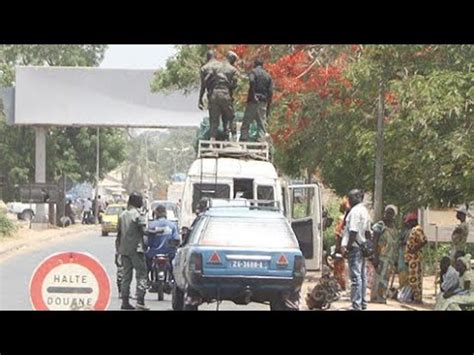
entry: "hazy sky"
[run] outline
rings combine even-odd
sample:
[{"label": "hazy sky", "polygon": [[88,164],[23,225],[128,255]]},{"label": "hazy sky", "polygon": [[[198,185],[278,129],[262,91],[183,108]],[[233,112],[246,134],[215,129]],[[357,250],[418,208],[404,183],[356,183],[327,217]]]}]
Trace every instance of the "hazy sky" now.
[{"label": "hazy sky", "polygon": [[175,53],[174,45],[109,45],[103,61],[100,66],[104,68],[142,69],[156,69],[165,65],[167,59]]}]

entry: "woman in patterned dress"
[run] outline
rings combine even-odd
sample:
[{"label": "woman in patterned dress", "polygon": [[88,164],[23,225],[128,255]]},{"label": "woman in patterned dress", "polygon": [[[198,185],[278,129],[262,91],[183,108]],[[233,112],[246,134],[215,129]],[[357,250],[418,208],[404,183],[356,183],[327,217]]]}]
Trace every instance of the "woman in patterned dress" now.
[{"label": "woman in patterned dress", "polygon": [[423,253],[422,249],[427,243],[427,239],[422,228],[418,223],[417,213],[410,213],[405,218],[404,223],[407,224],[410,229],[410,233],[407,242],[405,253],[405,260],[408,265],[408,283],[413,292],[413,302],[420,304],[422,303],[423,282]]}]

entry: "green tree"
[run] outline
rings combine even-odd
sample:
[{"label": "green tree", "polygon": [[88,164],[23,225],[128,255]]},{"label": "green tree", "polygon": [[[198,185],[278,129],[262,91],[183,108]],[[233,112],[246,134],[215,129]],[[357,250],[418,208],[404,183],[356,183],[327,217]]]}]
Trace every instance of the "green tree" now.
[{"label": "green tree", "polygon": [[155,77],[151,84],[151,88],[152,92],[176,90],[183,90],[186,94],[193,89],[197,89],[200,83],[199,72],[200,67],[204,64],[205,56],[208,46],[206,45],[180,45],[176,47],[178,51],[176,55],[168,60],[166,64],[165,70],[160,70],[155,73]]},{"label": "green tree", "polygon": [[124,185],[128,192],[141,191],[151,189],[155,196],[160,192],[165,191],[171,180],[172,175],[176,173],[187,173],[191,164],[195,159],[195,153],[193,147],[194,140],[196,135],[196,129],[171,129],[167,132],[153,131],[146,131],[141,133],[136,136],[130,135],[127,146],[127,158],[123,165],[124,173]]},{"label": "green tree", "polygon": [[[304,172],[317,173],[321,180],[342,195],[352,188],[359,187],[371,192],[374,188],[377,118],[378,111],[384,114],[384,177],[383,194],[385,203],[395,203],[405,210],[428,205],[447,206],[474,199],[473,83],[474,45],[395,45],[333,46],[299,45],[279,46],[215,46],[222,53],[231,48],[239,52],[242,59],[241,66],[246,71],[255,56],[264,56],[275,82],[275,99],[269,124],[276,148],[275,162],[280,170],[287,174],[301,176]],[[204,55],[205,47],[182,46],[178,53],[157,76],[167,80],[157,81],[156,90],[189,88],[198,83],[198,66]],[[383,111],[377,109],[381,100],[385,106]],[[188,69],[179,71],[181,65]]]},{"label": "green tree", "polygon": [[[385,172],[384,189],[384,202],[396,203],[406,210],[429,205],[448,206],[473,199],[472,167],[474,152],[471,138],[472,134],[473,72],[474,46],[416,45],[392,46],[364,46],[359,57],[353,59],[346,72],[353,85],[351,96],[361,104],[354,105],[346,112],[341,112],[347,118],[341,122],[331,116],[329,137],[335,138],[343,148],[338,151],[333,144],[327,147],[329,161],[322,165],[322,177],[341,194],[347,191],[357,178],[347,178],[347,167],[369,177],[357,183],[368,191],[372,190],[374,167],[361,161],[374,161],[374,137],[376,125],[377,89],[378,79],[383,78],[386,94],[384,168]],[[344,135],[338,135],[338,128],[343,129]],[[340,163],[346,158],[348,165]],[[358,147],[354,147],[355,142],[359,142]]]}]

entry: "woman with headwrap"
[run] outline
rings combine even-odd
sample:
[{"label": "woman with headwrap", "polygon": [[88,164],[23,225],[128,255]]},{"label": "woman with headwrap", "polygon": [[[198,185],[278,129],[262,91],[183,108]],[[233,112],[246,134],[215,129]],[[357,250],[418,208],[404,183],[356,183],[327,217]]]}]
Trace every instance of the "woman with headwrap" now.
[{"label": "woman with headwrap", "polygon": [[442,310],[446,308],[447,303],[446,299],[453,295],[462,290],[459,286],[459,274],[456,270],[451,264],[451,259],[445,255],[440,262],[440,290],[441,292],[436,298],[435,310]]},{"label": "woman with headwrap", "polygon": [[401,229],[399,237],[397,250],[395,264],[395,269],[398,276],[398,283],[399,285],[398,290],[400,291],[408,285],[408,265],[405,260],[405,253],[407,241],[410,234],[411,228],[406,222],[407,218],[406,217],[410,214],[406,214],[403,219],[403,225]]},{"label": "woman with headwrap", "polygon": [[408,214],[405,218],[404,222],[410,229],[410,233],[408,237],[405,252],[405,260],[408,265],[408,283],[412,290],[413,294],[413,302],[421,304],[422,303],[423,281],[423,254],[422,249],[427,243],[427,239],[422,228],[418,223],[417,212]]},{"label": "woman with headwrap", "polygon": [[375,269],[374,278],[371,290],[371,302],[378,303],[386,303],[386,296],[389,285],[389,280],[393,270],[397,249],[399,232],[395,226],[394,219],[398,212],[397,206],[392,205],[387,205],[382,220],[374,224],[372,228],[374,237],[374,242],[375,254],[372,260],[372,263]]},{"label": "woman with headwrap", "polygon": [[436,310],[462,310],[461,306],[474,306],[474,276],[470,264],[471,254],[466,254],[466,255],[457,259],[455,263],[455,268],[459,275],[459,287],[452,291],[444,292],[443,299],[435,307]]}]

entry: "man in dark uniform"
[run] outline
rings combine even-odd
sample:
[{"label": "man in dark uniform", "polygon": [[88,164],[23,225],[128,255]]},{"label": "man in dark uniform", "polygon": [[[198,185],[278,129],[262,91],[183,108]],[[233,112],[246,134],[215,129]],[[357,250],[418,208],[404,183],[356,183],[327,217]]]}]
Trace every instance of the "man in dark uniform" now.
[{"label": "man in dark uniform", "polygon": [[123,277],[121,287],[122,304],[121,309],[136,309],[129,303],[130,293],[130,286],[132,279],[134,268],[136,273],[137,293],[137,301],[136,310],[150,310],[144,305],[144,300],[147,287],[147,269],[145,256],[144,237],[146,233],[146,218],[140,211],[143,205],[143,199],[141,195],[137,193],[132,193],[129,198],[127,210],[121,213],[118,224],[118,232],[116,242],[116,251],[120,256],[121,262],[123,269]]},{"label": "man in dark uniform", "polygon": [[233,99],[233,93],[237,86],[238,69],[233,65],[239,57],[234,52],[230,51],[227,54],[225,61],[215,68],[213,68],[213,77],[212,81],[214,84],[209,100],[210,130],[210,134],[211,140],[215,140],[219,123],[220,116],[222,118],[225,137],[228,137],[230,127],[232,124],[234,116]]},{"label": "man in dark uniform", "polygon": [[206,54],[206,63],[201,67],[200,72],[201,85],[200,89],[198,106],[200,110],[204,110],[203,95],[207,92],[208,105],[209,113],[209,119],[211,135],[211,138],[216,138],[219,121],[219,117],[217,118],[217,122],[211,120],[211,111],[212,101],[210,98],[214,88],[215,84],[215,73],[217,69],[222,63],[218,61],[215,57],[215,53],[213,50],[209,50]]},{"label": "man in dark uniform", "polygon": [[246,108],[244,114],[241,131],[240,141],[248,141],[249,126],[254,120],[257,122],[258,130],[257,141],[264,141],[267,132],[266,129],[266,120],[269,114],[271,102],[272,102],[273,88],[272,78],[263,67],[263,62],[260,58],[254,61],[254,68],[249,75],[249,89]]}]

